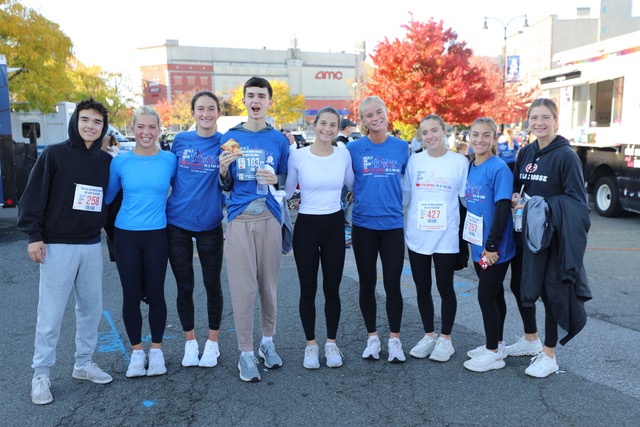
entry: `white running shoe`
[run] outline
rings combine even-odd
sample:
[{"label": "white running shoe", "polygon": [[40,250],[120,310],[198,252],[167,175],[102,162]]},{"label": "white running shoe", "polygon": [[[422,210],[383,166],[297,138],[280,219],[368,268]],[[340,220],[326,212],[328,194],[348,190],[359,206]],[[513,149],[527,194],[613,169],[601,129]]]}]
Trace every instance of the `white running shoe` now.
[{"label": "white running shoe", "polygon": [[207,339],[204,350],[199,362],[198,366],[203,367],[215,367],[218,362],[218,358],[220,355],[218,343]]},{"label": "white running shoe", "polygon": [[307,345],[305,351],[303,365],[306,369],[320,369],[319,354],[319,345]]},{"label": "white running shoe", "polygon": [[380,341],[378,337],[374,335],[369,337],[367,342],[367,346],[364,351],[362,355],[362,359],[374,360],[378,360],[380,352]]},{"label": "white running shoe", "polygon": [[160,349],[152,348],[149,352],[149,363],[147,371],[147,376],[154,376],[166,374],[167,370],[166,368],[162,350]]},{"label": "white running shoe", "polygon": [[388,342],[388,354],[389,352],[388,361],[391,363],[402,363],[406,361],[406,358],[402,348],[401,342],[399,338],[390,338]]},{"label": "white running shoe", "polygon": [[541,351],[539,354],[531,359],[532,361],[530,365],[526,368],[525,373],[530,376],[538,378],[544,378],[557,371],[559,367],[556,361],[555,355],[551,358]]},{"label": "white running shoe", "polygon": [[40,375],[33,378],[32,383],[31,399],[34,404],[41,405],[47,404],[53,401],[53,397],[50,388],[51,384],[48,375]]},{"label": "white running shoe", "polygon": [[327,367],[333,368],[342,366],[343,362],[342,358],[342,354],[341,352],[335,343],[327,343],[325,346],[325,351],[326,363]]},{"label": "white running shoe", "polygon": [[72,373],[72,377],[76,379],[84,380],[88,380],[94,383],[101,384],[105,384],[110,383],[113,379],[109,374],[105,372],[94,363],[91,362],[83,367],[79,368],[74,365],[74,368]]},{"label": "white running shoe", "polygon": [[506,351],[508,356],[534,356],[541,352],[543,347],[542,343],[539,338],[533,341],[527,341],[523,335],[516,343],[512,345],[506,346]]},{"label": "white running shoe", "polygon": [[468,369],[475,372],[485,372],[491,370],[504,368],[505,364],[501,351],[493,352],[485,348],[481,352],[474,357],[464,362],[463,366]]},{"label": "white running shoe", "polygon": [[434,349],[429,357],[429,359],[434,361],[445,362],[449,360],[451,356],[455,353],[451,340],[442,337],[438,337],[436,344]]},{"label": "white running shoe", "polygon": [[410,354],[411,356],[417,358],[426,358],[434,349],[436,345],[436,337],[428,336],[430,335],[426,335],[411,349]]},{"label": "white running shoe", "polygon": [[146,363],[146,355],[143,350],[134,350],[131,355],[130,362],[125,376],[129,378],[145,376],[147,375],[147,371],[145,367]]},{"label": "white running shoe", "polygon": [[[467,356],[470,358],[478,357],[477,356],[482,354],[486,348],[485,344],[480,346],[467,352]],[[498,344],[498,351],[502,353],[503,357],[504,358],[508,357],[507,356],[505,347],[506,345],[504,341],[503,341]]]},{"label": "white running shoe", "polygon": [[198,343],[195,339],[193,340],[187,340],[185,343],[184,355],[181,364],[185,367],[189,367],[198,366],[199,362],[198,356],[199,354],[199,347]]}]

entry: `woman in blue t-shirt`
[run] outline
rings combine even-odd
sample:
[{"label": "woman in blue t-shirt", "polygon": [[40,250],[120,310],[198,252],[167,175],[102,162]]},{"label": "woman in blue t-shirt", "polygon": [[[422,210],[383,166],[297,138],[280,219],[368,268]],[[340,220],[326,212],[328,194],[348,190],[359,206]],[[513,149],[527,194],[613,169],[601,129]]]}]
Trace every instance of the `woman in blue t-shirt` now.
[{"label": "woman in blue t-shirt", "polygon": [[511,171],[514,169],[517,155],[517,153],[520,147],[517,140],[514,136],[511,128],[505,128],[503,135],[499,137],[497,146],[498,148],[498,157],[505,162]]},{"label": "woman in blue t-shirt", "polygon": [[387,133],[388,125],[387,109],[382,99],[376,96],[369,96],[359,103],[359,112],[364,128],[368,132],[367,136],[351,142],[346,146],[351,155],[354,177],[354,193],[355,199],[352,215],[352,242],[360,283],[359,301],[368,334],[367,346],[362,355],[365,359],[378,360],[380,351],[380,340],[377,333],[376,318],[376,308],[377,259],[380,254],[383,271],[383,282],[386,295],[386,310],[389,322],[390,336],[388,344],[389,362],[396,363],[406,361],[399,338],[403,304],[400,282],[404,260],[404,250],[402,192],[401,182],[409,157],[409,149],[406,142],[391,136]]},{"label": "woman in blue t-shirt", "polygon": [[[222,225],[223,214],[222,209],[223,201],[222,192],[218,182],[221,133],[217,132],[217,120],[220,114],[219,98],[210,91],[200,91],[194,95],[191,101],[191,112],[196,124],[196,131],[177,133],[171,150],[177,159],[177,172],[172,184],[172,191],[167,203],[167,227],[169,243],[169,260],[177,285],[177,310],[186,340],[182,366],[215,367],[219,356],[218,335],[222,317],[223,297],[221,286],[221,275],[224,239]],[[194,239],[202,269],[203,281],[206,293],[209,331],[207,340],[200,358],[198,342],[195,335],[194,307],[193,296],[194,288],[193,243]]]},{"label": "woman in blue t-shirt", "polygon": [[503,338],[503,330],[506,314],[503,283],[510,261],[516,253],[511,214],[511,191],[513,187],[513,176],[506,164],[493,154],[497,137],[497,126],[491,118],[480,118],[475,120],[470,129],[470,142],[474,152],[468,175],[466,190],[467,213],[462,237],[471,244],[473,264],[479,279],[478,298],[482,314],[486,338],[486,344],[468,352],[470,359],[464,362],[465,368],[479,373],[504,367],[506,354]]},{"label": "woman in blue t-shirt", "polygon": [[[126,376],[132,377],[162,375],[167,372],[161,347],[166,324],[167,310],[164,295],[164,286],[168,256],[168,244],[166,228],[166,202],[171,180],[176,172],[176,160],[174,154],[159,149],[157,141],[160,130],[160,117],[152,107],[144,106],[134,111],[133,124],[136,144],[133,150],[116,156],[111,163],[106,203],[111,204],[122,188],[123,200],[115,220],[114,243],[115,257],[123,291],[123,321],[133,350]],[[151,345],[148,368],[142,342],[142,316],[140,305],[145,296],[149,306],[149,325],[151,333]]]}]

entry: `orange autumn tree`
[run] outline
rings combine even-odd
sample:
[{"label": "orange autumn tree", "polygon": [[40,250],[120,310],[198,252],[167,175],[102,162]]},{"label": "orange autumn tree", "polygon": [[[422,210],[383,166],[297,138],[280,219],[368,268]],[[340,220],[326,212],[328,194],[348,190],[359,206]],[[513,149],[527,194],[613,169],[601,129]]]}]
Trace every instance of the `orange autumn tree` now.
[{"label": "orange autumn tree", "polygon": [[160,117],[162,125],[166,127],[171,124],[171,105],[167,99],[159,100],[159,103],[154,106],[155,109],[158,113]]},{"label": "orange autumn tree", "polygon": [[375,67],[374,71],[367,85],[367,94],[380,96],[385,102],[389,110],[390,123],[396,121],[407,124],[416,124],[426,115],[432,113],[439,114],[448,124],[468,124],[478,117],[480,106],[494,98],[494,90],[488,86],[483,70],[471,61],[473,53],[464,42],[457,41],[457,34],[451,29],[444,29],[443,21],[435,22],[432,18],[427,23],[415,21],[412,17],[410,22],[402,27],[406,29],[406,38],[392,41],[386,39],[377,45],[371,57]]},{"label": "orange autumn tree", "polygon": [[506,124],[523,122],[526,118],[527,111],[530,104],[538,95],[538,91],[534,89],[525,90],[521,84],[512,82],[508,82],[503,86],[503,68],[488,57],[473,57],[472,63],[482,69],[487,81],[487,86],[495,91],[495,96],[491,101],[487,102],[480,106],[480,115],[493,118],[499,124]]}]

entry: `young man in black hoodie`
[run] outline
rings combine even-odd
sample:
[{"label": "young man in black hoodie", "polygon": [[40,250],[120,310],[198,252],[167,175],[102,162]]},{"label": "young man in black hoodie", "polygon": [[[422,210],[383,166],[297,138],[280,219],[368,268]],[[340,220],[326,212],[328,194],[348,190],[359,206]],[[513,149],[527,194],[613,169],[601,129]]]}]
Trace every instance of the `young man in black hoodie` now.
[{"label": "young man in black hoodie", "polygon": [[111,382],[113,378],[91,361],[97,342],[97,331],[102,312],[102,284],[103,262],[101,242],[101,230],[105,223],[107,212],[104,202],[112,157],[101,149],[101,142],[108,128],[108,111],[102,104],[91,99],[79,103],[69,122],[69,139],[61,143],[47,146],[39,157],[31,173],[25,190],[19,203],[18,228],[29,236],[28,256],[40,266],[39,295],[35,341],[35,349],[32,366],[34,372],[31,395],[34,404],[46,404],[54,400],[50,391],[49,370],[54,364],[62,320],[69,296],[73,291],[76,302],[76,348],[73,378],[104,384]]}]

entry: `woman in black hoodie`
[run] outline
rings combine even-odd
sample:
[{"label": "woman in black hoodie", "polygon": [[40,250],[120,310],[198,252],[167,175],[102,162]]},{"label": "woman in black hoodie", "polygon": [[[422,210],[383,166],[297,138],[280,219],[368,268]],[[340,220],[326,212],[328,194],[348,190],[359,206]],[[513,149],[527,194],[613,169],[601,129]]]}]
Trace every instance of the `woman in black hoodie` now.
[{"label": "woman in black hoodie", "polygon": [[[528,112],[529,127],[536,140],[519,151],[514,172],[514,192],[512,198],[512,204],[516,210],[521,209],[530,197],[537,196],[545,198],[562,195],[567,196],[587,206],[587,197],[585,189],[581,162],[565,138],[557,134],[558,120],[558,112],[556,104],[548,98],[539,98],[532,102]],[[532,363],[524,373],[534,377],[543,378],[558,370],[554,351],[558,341],[558,327],[544,289],[541,296],[545,307],[545,330],[544,345],[541,352],[532,359]],[[527,277],[523,274],[521,287],[512,287],[524,322],[532,315],[535,320],[535,309],[532,302],[522,304],[522,288],[527,286]],[[524,249],[522,265],[526,265],[529,253]],[[522,240],[522,233],[516,233],[519,244]],[[519,355],[509,351],[511,346],[507,346],[507,354],[512,355]],[[518,342],[514,347],[519,344],[528,344]],[[518,269],[511,274],[517,274]]]}]

